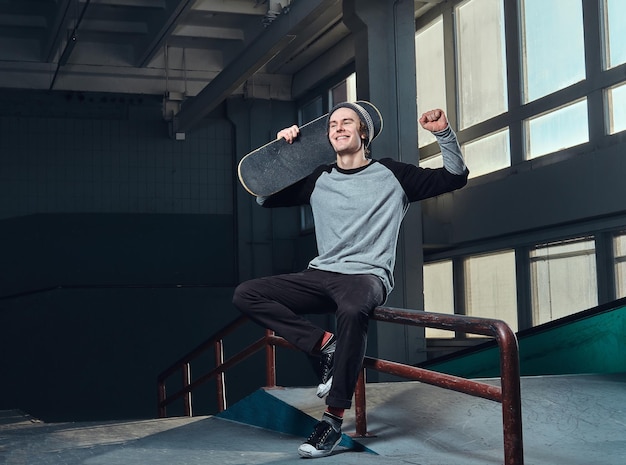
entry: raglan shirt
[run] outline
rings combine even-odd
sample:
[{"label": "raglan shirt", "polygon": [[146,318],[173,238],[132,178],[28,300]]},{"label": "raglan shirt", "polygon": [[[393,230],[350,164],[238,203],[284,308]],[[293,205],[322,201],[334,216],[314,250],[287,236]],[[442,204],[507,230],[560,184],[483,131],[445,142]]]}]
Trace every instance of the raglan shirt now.
[{"label": "raglan shirt", "polygon": [[449,128],[439,133],[435,133],[444,157],[444,168],[432,169],[422,168],[388,158],[373,160],[367,165],[356,169],[346,170],[339,168],[336,163],[319,167],[305,179],[271,196],[257,199],[263,207],[277,207],[310,204],[314,218],[318,255],[309,264],[309,268],[347,274],[372,274],[381,278],[388,295],[394,286],[393,273],[397,243],[401,223],[410,203],[442,194],[460,188],[466,184],[468,175],[455,134]]}]

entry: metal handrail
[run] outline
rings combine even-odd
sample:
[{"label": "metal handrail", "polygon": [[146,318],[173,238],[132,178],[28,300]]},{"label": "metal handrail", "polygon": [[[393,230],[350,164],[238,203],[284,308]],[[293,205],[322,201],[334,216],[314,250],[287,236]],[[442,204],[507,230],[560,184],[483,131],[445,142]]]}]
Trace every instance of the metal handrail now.
[{"label": "metal handrail", "polygon": [[[498,402],[502,404],[505,465],[523,465],[523,448],[519,352],[517,338],[509,326],[500,320],[459,315],[442,314],[386,307],[378,307],[371,318],[379,321],[457,331],[494,337],[500,349],[500,366],[501,388],[484,383],[402,364],[366,357],[364,367],[396,375]],[[364,376],[361,376],[355,391],[365,390]],[[355,414],[365,416],[365,402],[360,407],[363,411],[359,412],[355,401]],[[365,430],[359,431],[359,421],[357,417],[357,434],[366,432]]]},{"label": "metal handrail", "polygon": [[[502,404],[505,465],[523,465],[523,448],[519,356],[517,338],[508,325],[500,320],[459,315],[442,314],[387,307],[377,307],[371,315],[371,319],[385,322],[463,332],[494,337],[500,349],[501,387],[399,363],[370,357],[365,357],[354,395],[356,436],[363,437],[367,436],[365,386],[365,369],[372,369],[498,402]],[[223,372],[264,348],[266,352],[266,388],[276,387],[275,346],[296,349],[290,344],[267,329],[264,336],[225,361],[223,351],[223,339],[249,320],[243,315],[235,320],[159,374],[157,379],[158,391],[158,417],[166,417],[166,407],[177,399],[183,399],[185,415],[192,416],[191,391],[214,377],[216,381],[218,412],[226,410],[225,381]],[[211,349],[215,350],[216,368],[191,382],[190,364],[198,356]],[[168,396],[165,387],[166,380],[177,371],[182,374],[182,388]]]}]

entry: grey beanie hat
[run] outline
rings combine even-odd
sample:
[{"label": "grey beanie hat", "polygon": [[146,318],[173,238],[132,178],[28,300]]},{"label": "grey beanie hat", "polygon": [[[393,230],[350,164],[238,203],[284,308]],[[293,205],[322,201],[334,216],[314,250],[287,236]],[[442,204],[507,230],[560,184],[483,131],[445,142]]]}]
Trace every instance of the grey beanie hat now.
[{"label": "grey beanie hat", "polygon": [[367,101],[362,100],[354,102],[343,102],[334,106],[328,114],[328,121],[330,120],[330,116],[339,108],[350,108],[358,114],[360,119],[367,127],[367,134],[368,140],[366,146],[367,148],[377,135],[379,135],[383,127],[383,120],[380,111],[371,103]]}]

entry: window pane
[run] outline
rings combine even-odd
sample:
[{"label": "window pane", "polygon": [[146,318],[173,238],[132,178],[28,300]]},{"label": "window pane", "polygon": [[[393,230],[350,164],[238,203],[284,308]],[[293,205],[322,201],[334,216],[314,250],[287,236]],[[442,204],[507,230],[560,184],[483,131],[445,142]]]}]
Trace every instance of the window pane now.
[{"label": "window pane", "polygon": [[423,168],[428,168],[432,169],[439,168],[443,167],[443,158],[441,154],[440,153],[438,154],[433,156],[426,159],[422,160],[419,161],[419,166]]},{"label": "window pane", "polygon": [[491,172],[510,166],[510,155],[509,132],[507,129],[463,145],[463,152],[465,161],[470,171],[470,178],[476,177]]},{"label": "window pane", "polygon": [[356,80],[356,73],[352,73],[346,80],[347,94],[347,101],[351,102],[356,101],[357,97]]},{"label": "window pane", "polygon": [[563,149],[584,143],[589,141],[587,113],[587,103],[586,99],[529,120],[526,125],[527,136],[527,158],[531,159]]},{"label": "window pane", "polygon": [[605,36],[607,53],[606,60],[609,68],[613,67],[626,62],[626,2],[623,0],[606,0],[605,7],[606,16],[605,17],[605,24],[606,32]]},{"label": "window pane", "polygon": [[330,107],[332,108],[335,104],[343,102],[348,101],[352,102],[356,100],[356,76],[354,72],[347,78],[339,84],[332,88],[330,92]]},{"label": "window pane", "polygon": [[[431,109],[440,108],[446,111],[445,75],[443,29],[443,21],[440,17],[428,26],[417,32],[415,37],[416,57],[417,97],[417,107],[418,118],[423,113]],[[436,141],[435,137],[429,131],[425,130],[418,123],[418,134],[419,148]]]},{"label": "window pane", "polygon": [[523,34],[523,60],[525,85],[524,94],[525,102],[529,102],[585,79],[584,40],[583,35],[582,0],[522,0]]},{"label": "window pane", "polygon": [[626,83],[607,90],[607,94],[609,117],[609,133],[614,134],[618,132],[626,130]]},{"label": "window pane", "polygon": [[347,101],[347,91],[346,82],[344,81],[332,88],[330,94],[330,107],[334,106],[337,103]]},{"label": "window pane", "polygon": [[460,87],[460,128],[462,129],[483,121],[507,111],[507,87],[503,9],[502,0],[469,0],[457,8],[457,62]]},{"label": "window pane", "polygon": [[517,332],[517,300],[515,262],[515,251],[506,251],[497,253],[466,258],[464,266],[466,285],[466,314],[473,316],[499,319],[505,321],[513,330]]},{"label": "window pane", "polygon": [[323,100],[320,96],[310,102],[302,106],[299,111],[299,124],[302,125],[311,121],[315,119],[323,114]]},{"label": "window pane", "polygon": [[[454,314],[453,268],[451,260],[443,261],[424,265],[424,296],[425,310],[437,313]],[[452,338],[456,335],[454,331],[449,331],[432,328],[425,328],[426,337],[433,338]]]},{"label": "window pane", "polygon": [[626,297],[626,233],[622,233],[614,238],[615,271],[616,293],[618,298]]},{"label": "window pane", "polygon": [[567,241],[540,246],[530,252],[533,318],[533,325],[538,325],[593,307],[597,305],[597,283],[596,272],[595,243],[593,239]]}]

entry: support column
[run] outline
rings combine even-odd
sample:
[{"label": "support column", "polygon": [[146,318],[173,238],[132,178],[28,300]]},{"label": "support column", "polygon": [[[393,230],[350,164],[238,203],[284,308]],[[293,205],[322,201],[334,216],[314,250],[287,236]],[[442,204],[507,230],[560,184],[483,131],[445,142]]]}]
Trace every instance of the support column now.
[{"label": "support column", "polygon": [[[375,158],[391,157],[407,163],[418,164],[415,47],[414,1],[410,0],[382,1],[378,0],[344,0],[343,5],[345,23],[354,35],[356,72],[357,76],[357,95],[359,99],[369,100],[377,106],[383,115],[384,125],[382,133],[372,144],[372,153]],[[396,284],[387,305],[413,309],[423,309],[423,250],[421,209],[419,204],[413,204],[405,218],[398,245],[395,275]],[[394,325],[378,325],[371,331],[370,346],[375,345],[378,356],[406,363],[417,363],[425,357],[425,342],[422,328],[405,328]]]},{"label": "support column", "polygon": [[[239,281],[244,281],[252,278],[291,271],[293,251],[299,233],[297,219],[300,213],[295,209],[264,209],[256,204],[256,199],[243,189],[237,179],[234,194],[238,236],[237,241]],[[278,130],[288,126],[296,122],[293,103],[258,99],[229,99],[226,103],[226,115],[235,127],[235,161],[236,165],[250,151],[265,144],[274,138]]]}]

